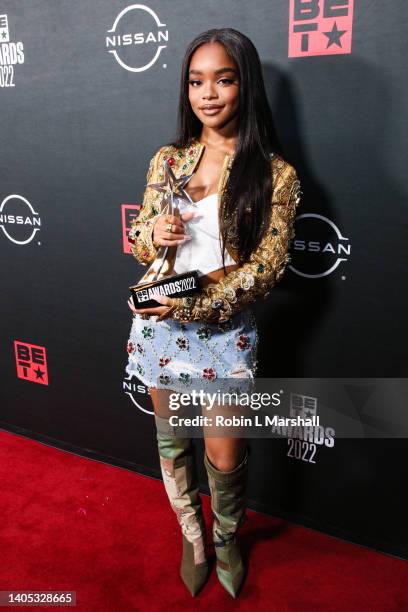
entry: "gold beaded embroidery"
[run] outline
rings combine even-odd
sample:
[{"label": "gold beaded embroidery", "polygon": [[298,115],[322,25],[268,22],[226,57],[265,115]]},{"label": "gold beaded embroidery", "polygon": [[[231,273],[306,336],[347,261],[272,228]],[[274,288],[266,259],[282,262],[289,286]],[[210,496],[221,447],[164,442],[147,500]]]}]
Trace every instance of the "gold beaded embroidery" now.
[{"label": "gold beaded embroidery", "polygon": [[[212,283],[186,301],[181,298],[173,298],[175,307],[171,314],[171,318],[181,321],[223,322],[227,320],[234,314],[260,297],[266,297],[271,289],[282,277],[291,258],[289,252],[291,242],[294,237],[294,224],[297,207],[300,203],[302,193],[296,169],[277,154],[270,154],[274,181],[273,186],[272,209],[268,230],[248,261],[237,269],[229,272],[216,283]],[[136,242],[130,246],[132,253],[139,262],[145,265],[152,263],[156,257],[157,251],[152,240],[155,219],[161,213],[160,206],[161,193],[146,187],[142,208],[138,217],[132,221],[130,235]],[[171,159],[172,169],[176,176],[192,173],[205,147],[195,138],[189,146],[178,149],[172,146],[163,146],[151,159],[145,182],[159,182],[162,178],[162,164],[165,159]],[[223,213],[223,199],[225,195],[225,188],[234,157],[226,154],[218,186],[218,192],[221,197],[219,210],[220,220]],[[229,229],[225,248],[235,261],[238,261],[237,242],[237,232],[232,219],[228,219]]]}]

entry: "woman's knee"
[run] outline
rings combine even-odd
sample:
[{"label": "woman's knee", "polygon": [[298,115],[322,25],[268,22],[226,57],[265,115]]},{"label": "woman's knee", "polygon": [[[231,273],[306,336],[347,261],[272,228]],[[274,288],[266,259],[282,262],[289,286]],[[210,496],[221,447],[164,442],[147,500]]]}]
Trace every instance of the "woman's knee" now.
[{"label": "woman's knee", "polygon": [[215,451],[207,446],[206,453],[208,458],[210,462],[217,470],[227,472],[234,470],[238,466],[242,460],[244,451],[241,447],[227,452],[219,450]]}]

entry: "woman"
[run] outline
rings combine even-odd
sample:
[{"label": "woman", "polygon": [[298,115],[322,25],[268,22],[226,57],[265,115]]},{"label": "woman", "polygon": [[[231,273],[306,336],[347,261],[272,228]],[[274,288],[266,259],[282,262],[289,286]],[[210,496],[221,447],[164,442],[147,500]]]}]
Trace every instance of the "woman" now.
[{"label": "woman", "polygon": [[[183,550],[181,577],[194,597],[208,578],[205,528],[194,465],[192,439],[177,436],[169,424],[168,390],[187,390],[195,383],[203,387],[219,379],[253,379],[256,372],[257,327],[249,305],[266,294],[280,279],[290,258],[289,249],[294,233],[293,225],[300,198],[300,185],[295,169],[278,154],[271,113],[266,96],[258,53],[250,40],[236,29],[211,29],[196,37],[187,48],[182,68],[179,111],[179,133],[176,142],[161,147],[152,158],[147,175],[147,183],[154,184],[164,179],[163,162],[167,159],[176,177],[193,175],[184,188],[194,203],[178,218],[160,212],[160,193],[153,188],[146,188],[142,210],[129,231],[132,252],[139,262],[146,265],[154,261],[159,245],[178,246],[174,267],[176,273],[198,269],[202,287],[198,293],[184,298],[157,297],[160,307],[137,310],[130,299],[128,305],[134,313],[132,329],[128,343],[129,361],[126,372],[134,374],[149,386],[154,407],[160,460],[165,488],[182,530]],[[222,585],[233,597],[237,596],[244,577],[244,567],[237,538],[237,531],[245,516],[245,499],[248,453],[244,438],[220,436],[204,429],[204,463],[208,474],[214,523],[212,532],[217,561],[217,575]]]}]

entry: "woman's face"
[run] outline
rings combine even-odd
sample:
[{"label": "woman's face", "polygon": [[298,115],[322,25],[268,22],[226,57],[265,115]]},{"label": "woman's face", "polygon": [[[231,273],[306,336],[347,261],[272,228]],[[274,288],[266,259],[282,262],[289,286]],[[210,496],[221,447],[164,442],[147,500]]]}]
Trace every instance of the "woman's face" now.
[{"label": "woman's face", "polygon": [[189,70],[189,99],[193,111],[201,122],[206,126],[213,128],[218,128],[222,127],[237,115],[239,92],[238,70],[236,64],[228,55],[223,45],[217,42],[202,44],[192,55]]}]

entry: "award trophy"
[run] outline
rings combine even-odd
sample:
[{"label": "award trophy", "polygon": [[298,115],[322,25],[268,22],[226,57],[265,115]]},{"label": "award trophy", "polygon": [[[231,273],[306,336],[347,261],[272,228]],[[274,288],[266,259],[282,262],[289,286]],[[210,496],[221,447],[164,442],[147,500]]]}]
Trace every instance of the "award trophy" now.
[{"label": "award trophy", "polygon": [[[177,245],[173,246],[160,246],[155,260],[137,284],[129,287],[135,308],[149,308],[163,305],[154,299],[154,295],[165,295],[171,297],[183,297],[200,290],[200,282],[197,270],[177,275],[174,270],[174,263],[177,249]],[[146,185],[164,194],[161,201],[161,214],[167,214],[180,217],[180,211],[179,207],[181,203],[194,204],[188,193],[184,190],[184,186],[191,178],[193,174],[176,178],[167,159],[163,163],[165,178],[163,182]]]}]

